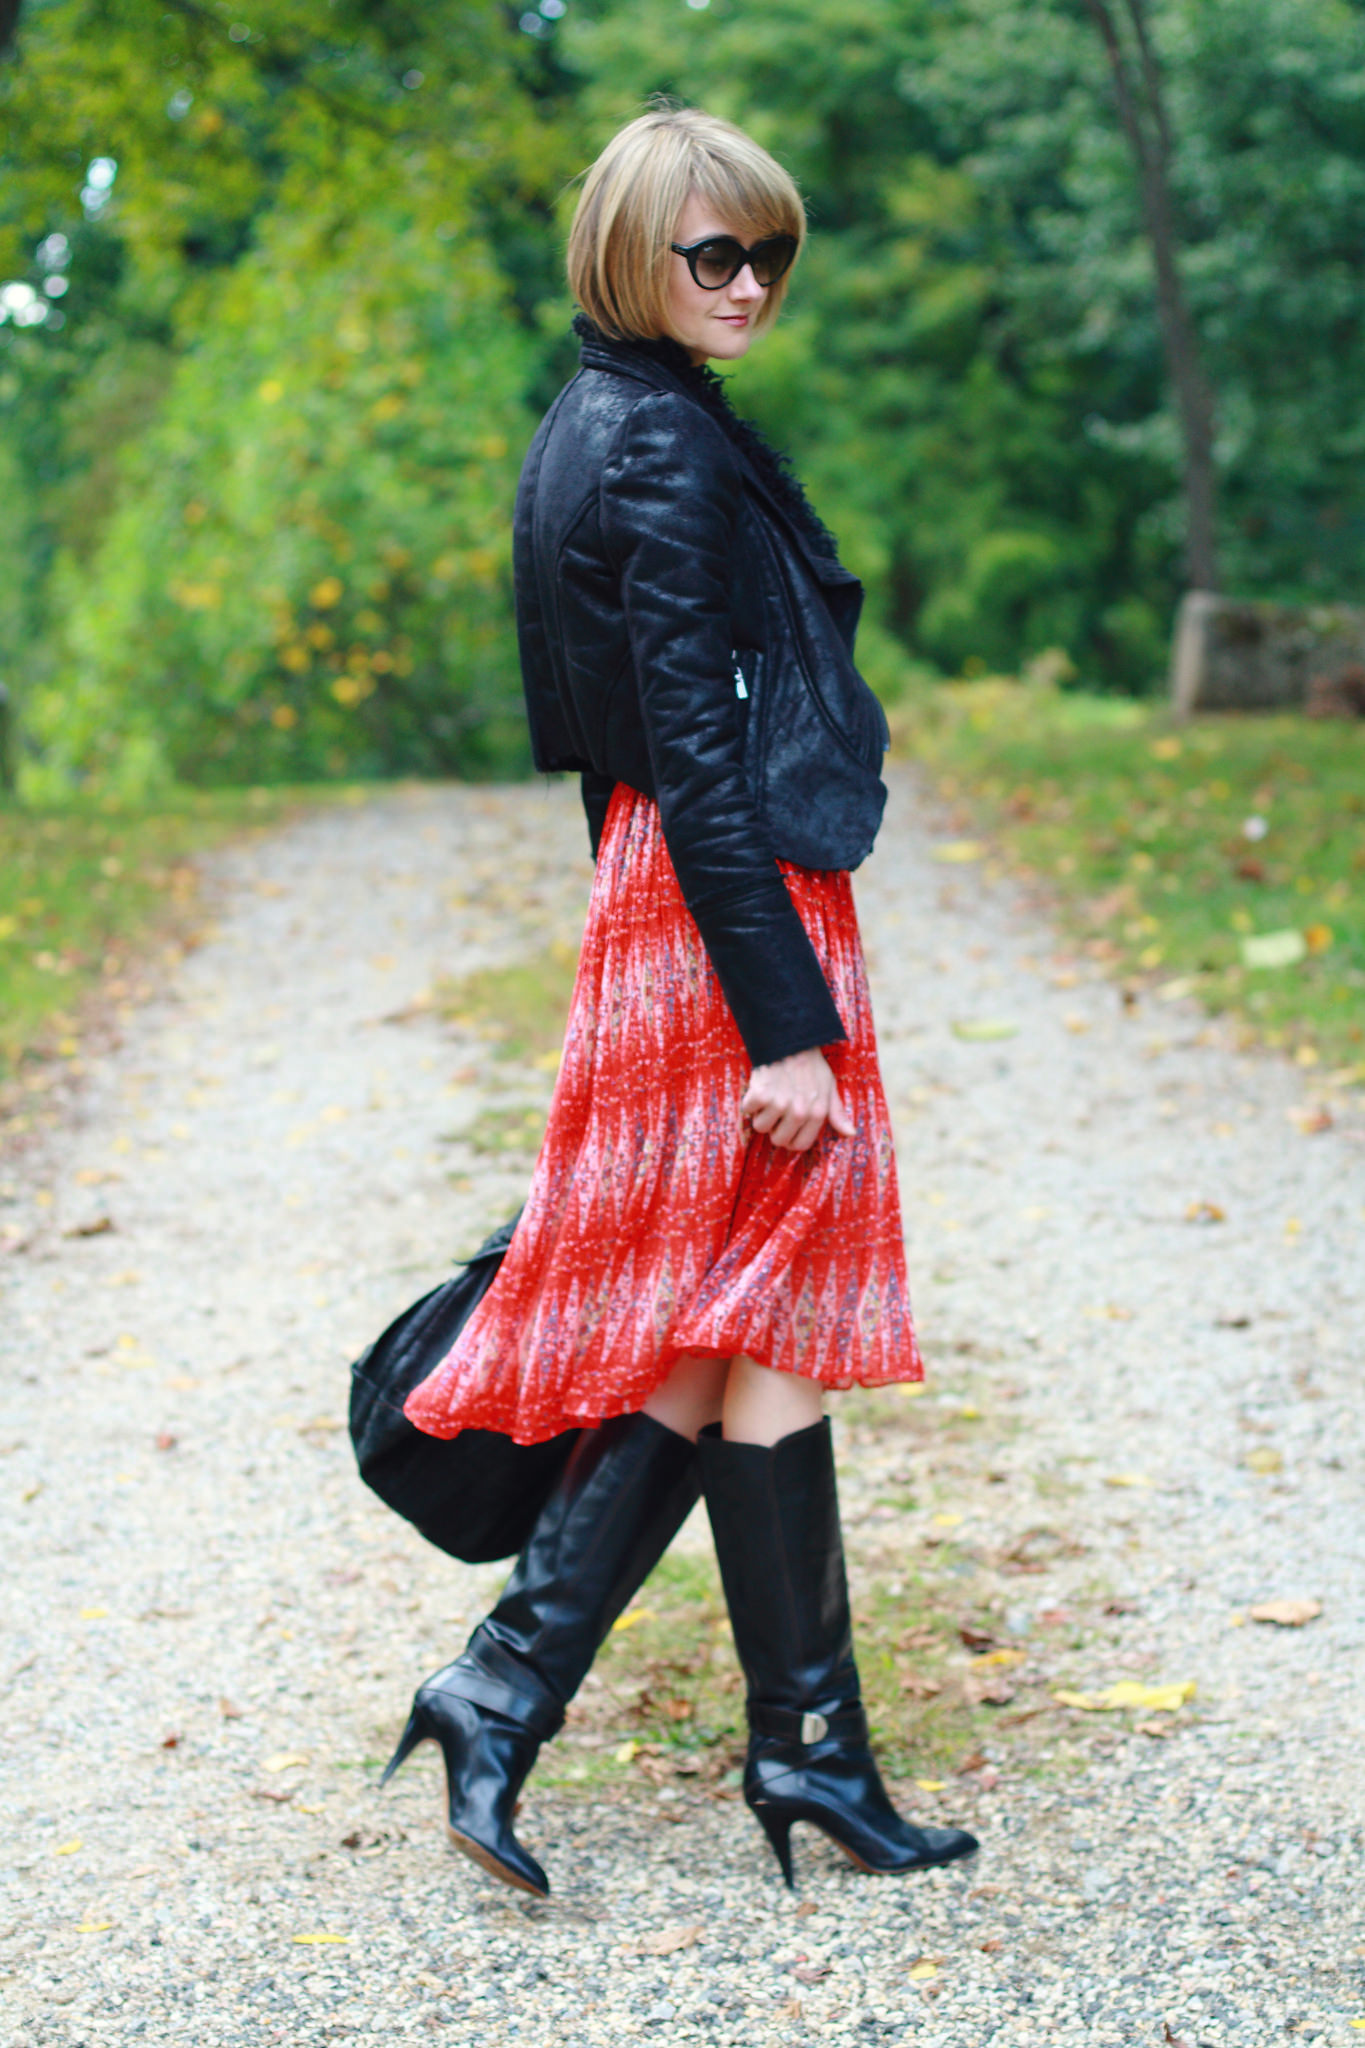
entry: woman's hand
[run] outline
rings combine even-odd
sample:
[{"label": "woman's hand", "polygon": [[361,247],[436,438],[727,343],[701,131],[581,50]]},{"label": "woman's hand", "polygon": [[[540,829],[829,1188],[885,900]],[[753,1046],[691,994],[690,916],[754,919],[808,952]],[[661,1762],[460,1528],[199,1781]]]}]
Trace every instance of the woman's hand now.
[{"label": "woman's hand", "polygon": [[838,1135],[853,1136],[856,1126],[842,1103],[832,1070],[819,1049],[806,1050],[771,1065],[755,1067],[741,1105],[741,1114],[777,1147],[802,1152],[813,1146],[826,1121]]}]

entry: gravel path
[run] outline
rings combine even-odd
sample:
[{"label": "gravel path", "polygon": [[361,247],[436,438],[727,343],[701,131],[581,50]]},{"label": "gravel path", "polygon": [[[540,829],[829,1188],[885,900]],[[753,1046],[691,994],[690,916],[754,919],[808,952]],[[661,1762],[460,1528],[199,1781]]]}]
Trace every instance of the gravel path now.
[{"label": "gravel path", "polygon": [[[531,1786],[521,1824],[557,1888],[546,1907],[496,1887],[445,1849],[432,1750],[379,1797],[374,1784],[417,1679],[449,1655],[502,1579],[430,1552],[358,1486],[343,1429],[347,1359],[519,1198],[525,1162],[475,1149],[489,1064],[422,1002],[434,979],[577,935],[589,871],[570,789],[417,789],[322,813],[216,859],[208,886],[218,920],[92,1069],[70,1117],[0,1169],[0,1492],[6,1537],[0,2034],[13,2043],[388,2044],[398,2037],[564,2048],[628,2041],[762,2045],[911,2039],[927,2048],[1353,2040],[1365,2021],[1365,1917],[1360,1906],[1365,1688],[1359,1331],[1365,1306],[1365,1133],[1347,1111],[1316,1132],[1301,1074],[1237,1054],[1182,1005],[1124,1007],[1007,881],[932,858],[956,827],[901,770],[881,847],[859,885],[901,1154],[913,1281],[933,1384],[919,1404],[914,1507],[881,1505],[907,1442],[854,1397],[840,1410],[850,1537],[867,1569],[951,1543],[964,1573],[996,1575],[1020,1678],[1093,1696],[1122,1678],[1199,1687],[1175,1716],[1046,1706],[1028,1754],[1006,1741],[942,1792],[907,1790],[917,1810],[969,1821],[984,1840],[976,1863],[907,1881],[858,1878],[818,1837],[802,1837],[793,1899],[741,1805],[623,1767],[612,1794]],[[1273,1598],[1322,1602],[1307,1626],[1281,1629],[1245,1617]]]}]

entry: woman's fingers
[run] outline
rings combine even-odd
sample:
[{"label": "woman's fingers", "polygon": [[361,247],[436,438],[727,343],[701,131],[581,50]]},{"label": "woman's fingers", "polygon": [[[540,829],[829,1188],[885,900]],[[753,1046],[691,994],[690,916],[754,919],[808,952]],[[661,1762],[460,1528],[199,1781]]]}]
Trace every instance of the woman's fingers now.
[{"label": "woman's fingers", "polygon": [[752,1130],[767,1137],[777,1148],[805,1152],[813,1146],[826,1124],[838,1136],[853,1136],[857,1127],[841,1099],[834,1077],[821,1056],[816,1054],[816,1073],[810,1074],[808,1056],[798,1055],[791,1065],[801,1062],[808,1071],[792,1073],[785,1061],[772,1069],[754,1069],[740,1107]]},{"label": "woman's fingers", "polygon": [[833,1130],[841,1136],[850,1137],[856,1134],[856,1123],[843,1103],[836,1084],[828,1113],[828,1120]]}]

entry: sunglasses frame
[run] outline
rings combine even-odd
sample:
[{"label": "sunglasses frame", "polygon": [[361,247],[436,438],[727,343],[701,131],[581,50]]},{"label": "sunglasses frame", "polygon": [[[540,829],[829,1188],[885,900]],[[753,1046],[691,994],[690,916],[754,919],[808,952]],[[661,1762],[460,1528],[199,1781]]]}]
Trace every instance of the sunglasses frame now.
[{"label": "sunglasses frame", "polygon": [[[726,288],[753,259],[758,253],[775,244],[785,245],[790,252],[780,271],[765,283],[755,275],[755,280],[764,291],[778,282],[790,269],[798,252],[797,239],[783,232],[763,238],[747,249],[736,237],[728,235],[708,235],[689,245],[670,243],[671,251],[684,257],[694,282],[700,289],[714,291]],[[700,250],[727,241],[740,252],[739,259],[728,276],[713,285],[704,283],[697,273],[697,261]]]}]

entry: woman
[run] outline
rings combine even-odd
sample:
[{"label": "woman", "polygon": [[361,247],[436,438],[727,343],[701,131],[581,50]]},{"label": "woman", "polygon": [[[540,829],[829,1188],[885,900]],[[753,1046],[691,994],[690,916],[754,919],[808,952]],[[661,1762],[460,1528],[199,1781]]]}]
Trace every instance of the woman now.
[{"label": "woman", "polygon": [[706,360],[737,361],[776,317],[806,224],[789,176],[740,130],[693,110],[657,109],[619,132],[585,178],[567,252],[584,365],[549,410],[524,463],[514,525],[518,632],[536,766],[580,771],[597,869],[559,1078],[525,1212],[497,1279],[444,1363],[409,1397],[407,1415],[430,1434],[489,1427],[528,1443],[587,1426],[496,1607],[455,1662],[421,1686],[389,1773],[425,1738],[443,1746],[452,1839],[499,1878],[544,1896],[549,1883],[511,1831],[514,1802],[541,1743],[555,1733],[604,1636],[704,1491],[747,1692],[750,1741],[743,1789],[790,1883],[792,1822],[813,1821],[868,1870],[905,1871],[968,1854],[977,1844],[960,1830],[911,1827],[891,1807],[870,1754],[855,1665],[824,1389],[922,1377],[909,1313],[894,1162],[848,872],[869,852],[881,817],[885,720],[850,659],[861,590],[782,462],[731,410]]}]

